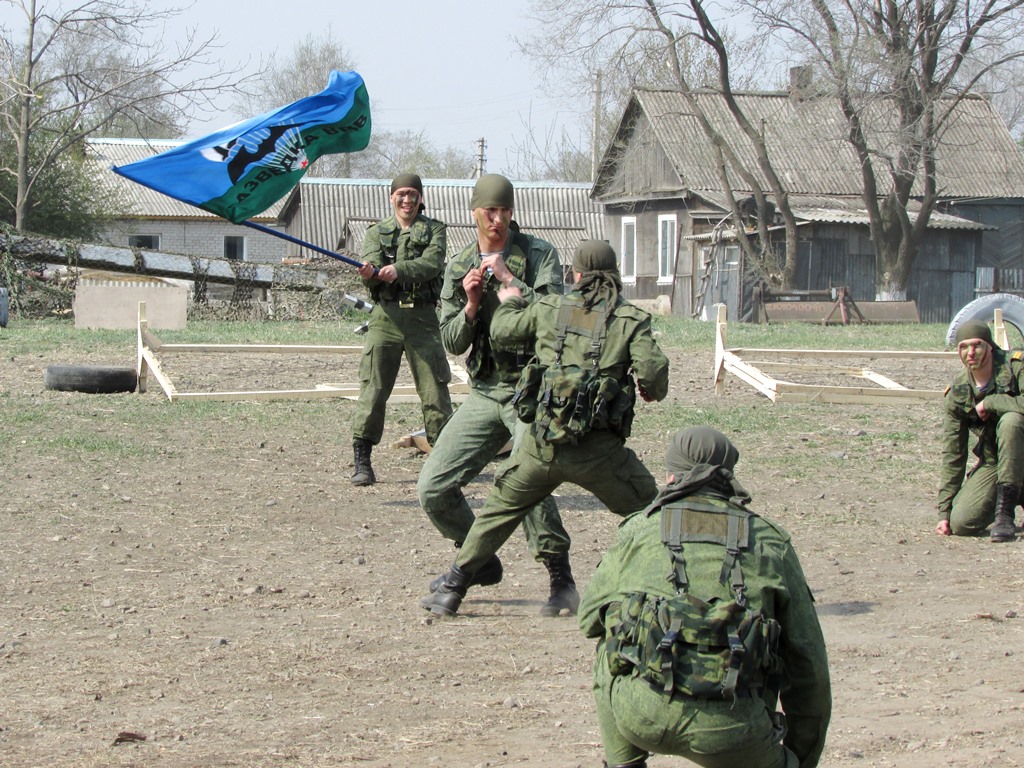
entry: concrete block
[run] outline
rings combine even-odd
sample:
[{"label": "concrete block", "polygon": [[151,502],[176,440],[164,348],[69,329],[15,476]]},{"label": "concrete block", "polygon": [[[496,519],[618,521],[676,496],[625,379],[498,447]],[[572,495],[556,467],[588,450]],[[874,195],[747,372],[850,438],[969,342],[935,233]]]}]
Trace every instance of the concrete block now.
[{"label": "concrete block", "polygon": [[76,328],[105,329],[133,329],[137,327],[139,301],[145,301],[148,325],[154,329],[182,329],[186,328],[188,290],[182,285],[156,278],[110,274],[79,277],[73,304]]}]

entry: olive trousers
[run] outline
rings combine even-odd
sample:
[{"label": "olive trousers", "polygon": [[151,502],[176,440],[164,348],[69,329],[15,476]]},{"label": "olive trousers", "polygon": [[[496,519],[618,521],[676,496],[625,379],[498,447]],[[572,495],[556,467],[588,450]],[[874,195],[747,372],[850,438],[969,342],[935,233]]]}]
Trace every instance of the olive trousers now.
[{"label": "olive trousers", "polygon": [[1006,413],[999,417],[996,427],[996,461],[985,461],[971,469],[953,501],[950,517],[951,532],[955,535],[982,535],[995,518],[996,486],[1001,483],[1016,485],[1020,491],[1024,480],[1024,414]]},{"label": "olive trousers", "polygon": [[[464,487],[478,476],[512,437],[515,444],[521,441],[526,426],[519,422],[511,402],[514,391],[513,386],[493,385],[474,386],[468,398],[456,410],[444,427],[423,464],[416,486],[420,504],[430,520],[442,535],[460,545],[465,541],[475,521],[475,515],[463,491]],[[531,555],[536,559],[544,555],[569,553],[570,538],[564,527],[556,504],[549,494],[541,494],[524,511],[522,523]]]},{"label": "olive trousers", "polygon": [[602,640],[599,644],[594,666],[594,690],[598,720],[607,765],[618,765],[645,758],[651,753],[681,756],[705,768],[798,768],[799,762],[796,755],[781,744],[786,732],[780,717],[773,717],[761,698],[740,698],[734,703],[730,700],[701,700],[670,696],[653,688],[640,677],[612,676],[609,670]]},{"label": "olive trousers", "polygon": [[408,362],[421,406],[427,439],[432,443],[453,410],[448,387],[452,375],[441,340],[436,308],[430,304],[419,304],[403,309],[396,301],[377,303],[372,310],[363,353],[359,366],[360,394],[353,416],[352,439],[365,439],[375,446],[383,437],[386,406],[397,380],[403,354]]},{"label": "olive trousers", "polygon": [[555,445],[539,442],[531,429],[516,445],[510,458],[500,467],[495,484],[456,558],[456,565],[472,575],[500,548],[536,503],[551,494],[564,482],[571,482],[594,494],[612,513],[622,516],[644,509],[657,495],[657,481],[632,450],[626,448],[622,438],[606,430],[594,431],[583,437],[578,445]]}]

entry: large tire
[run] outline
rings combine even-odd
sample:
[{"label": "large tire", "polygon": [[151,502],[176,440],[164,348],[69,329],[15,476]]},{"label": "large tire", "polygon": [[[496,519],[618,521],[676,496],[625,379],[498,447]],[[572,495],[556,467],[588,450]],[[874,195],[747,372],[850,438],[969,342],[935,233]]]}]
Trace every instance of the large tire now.
[{"label": "large tire", "polygon": [[62,391],[73,391],[94,394],[103,394],[127,392],[134,392],[138,382],[136,370],[132,368],[120,368],[89,366],[51,365],[46,368],[44,375],[44,385],[46,389]]},{"label": "large tire", "polygon": [[[1011,346],[1019,346],[1024,336],[1024,298],[1013,294],[997,293],[982,296],[966,305],[955,315],[948,328],[946,336],[946,345],[953,348],[958,327],[967,321],[978,320],[992,324],[995,309],[1002,309],[1004,322],[1008,330],[1008,339]],[[1016,330],[1016,335],[1009,330],[1011,326]]]}]

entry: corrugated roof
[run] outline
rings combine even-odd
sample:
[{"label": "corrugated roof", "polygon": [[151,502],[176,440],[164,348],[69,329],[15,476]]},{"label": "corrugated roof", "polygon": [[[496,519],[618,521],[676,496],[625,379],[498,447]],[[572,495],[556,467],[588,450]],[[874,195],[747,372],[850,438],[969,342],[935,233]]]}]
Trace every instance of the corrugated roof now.
[{"label": "corrugated roof", "polygon": [[[871,220],[860,197],[834,197],[810,195],[791,195],[789,201],[795,217],[800,221],[813,222],[855,224],[869,225]],[[981,231],[996,230],[997,228],[964,218],[940,212],[934,211],[930,215],[928,229]],[[730,210],[730,205],[725,195],[720,193],[702,192],[700,198],[719,207],[723,210]],[[906,206],[912,222],[915,220],[920,208],[920,201],[910,200]],[[707,218],[722,218],[720,211],[713,217],[708,215]]]},{"label": "corrugated roof", "polygon": [[[764,133],[770,158],[791,193],[818,195],[858,195],[863,188],[859,162],[845,136],[848,129],[835,98],[795,99],[784,93],[738,93],[735,99],[751,123]],[[942,199],[1011,197],[1024,198],[1024,157],[988,101],[974,97],[961,100],[944,130],[936,154],[938,188]],[[684,94],[674,91],[637,89],[634,93],[635,102],[649,118],[655,135],[682,180],[683,190],[721,190],[711,145]],[[754,149],[729,112],[721,93],[695,91],[691,96],[749,169],[757,170]],[[881,100],[872,107],[866,124],[873,128],[868,141],[883,156],[891,149],[886,132],[894,127],[895,111],[890,103]]]},{"label": "corrugated roof", "polygon": [[[96,161],[106,172],[100,175],[104,183],[122,190],[130,208],[124,213],[128,216],[153,219],[218,219],[216,215],[163,194],[118,175],[109,170],[111,166],[119,166],[147,158],[182,145],[186,141],[172,140],[91,138],[86,140],[86,152],[88,157]],[[269,222],[276,220],[284,203],[280,200],[259,216],[253,217],[254,221]]]},{"label": "corrugated roof", "polygon": [[[344,242],[351,251],[359,251],[367,225],[393,214],[389,200],[391,180],[377,179],[331,179],[306,178],[288,195],[283,213],[290,234],[325,248],[334,249]],[[515,219],[524,231],[547,240],[556,246],[564,258],[570,257],[575,247],[582,239],[604,239],[604,224],[600,205],[590,198],[591,185],[579,183],[528,182],[512,181],[515,188]],[[448,224],[448,254],[455,253],[476,237],[469,205],[475,180],[446,180],[424,179],[425,214]]]}]

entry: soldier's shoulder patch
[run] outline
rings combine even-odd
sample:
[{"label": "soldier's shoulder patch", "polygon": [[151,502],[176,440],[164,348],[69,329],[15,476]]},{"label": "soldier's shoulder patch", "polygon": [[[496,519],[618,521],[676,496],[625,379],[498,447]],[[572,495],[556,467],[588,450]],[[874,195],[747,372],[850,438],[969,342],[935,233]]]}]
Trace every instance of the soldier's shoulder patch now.
[{"label": "soldier's shoulder patch", "polygon": [[1018,350],[1014,350],[1010,355],[1010,359],[1015,361],[1019,361],[1024,360],[1024,351]]},{"label": "soldier's shoulder patch", "polygon": [[951,386],[947,386],[944,391],[943,394],[945,396],[949,394],[952,388]]}]

